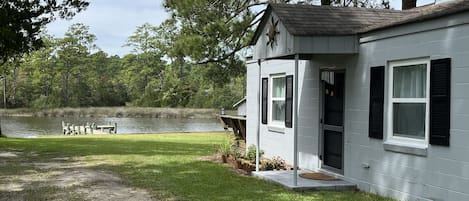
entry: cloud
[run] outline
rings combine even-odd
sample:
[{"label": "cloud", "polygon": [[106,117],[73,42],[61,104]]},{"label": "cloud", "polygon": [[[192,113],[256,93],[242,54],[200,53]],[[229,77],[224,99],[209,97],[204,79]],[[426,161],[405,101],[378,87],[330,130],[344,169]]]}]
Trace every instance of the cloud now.
[{"label": "cloud", "polygon": [[111,55],[118,55],[122,56],[130,52],[131,49],[127,47],[122,47],[125,43],[128,37],[135,31],[136,27],[141,25],[147,22],[154,25],[158,25],[169,17],[162,6],[162,0],[137,0],[133,1],[123,0],[91,0],[90,5],[86,10],[78,14],[71,21],[62,20],[58,20],[47,25],[48,33],[53,35],[56,37],[63,37],[69,26],[75,23],[83,23],[90,26],[90,32],[96,35],[97,39],[96,43],[99,48]]}]

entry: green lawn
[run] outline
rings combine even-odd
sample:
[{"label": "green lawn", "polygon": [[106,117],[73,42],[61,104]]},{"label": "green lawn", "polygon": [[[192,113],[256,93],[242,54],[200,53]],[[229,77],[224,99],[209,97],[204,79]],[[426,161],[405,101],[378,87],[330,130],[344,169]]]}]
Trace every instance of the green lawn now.
[{"label": "green lawn", "polygon": [[[16,151],[36,153],[26,157],[22,157],[22,161],[36,162],[47,161],[52,158],[67,157],[86,162],[94,169],[101,169],[114,172],[124,179],[127,185],[144,189],[160,200],[300,200],[392,200],[367,193],[350,191],[342,192],[292,192],[281,187],[252,177],[240,176],[234,173],[231,167],[221,164],[198,160],[199,157],[214,154],[216,145],[224,141],[225,135],[221,133],[212,134],[170,134],[148,135],[116,135],[65,137],[43,137],[35,139],[12,139],[0,138],[0,151]],[[19,174],[30,167],[19,166],[17,167],[1,167],[0,175],[13,174]],[[55,190],[48,188],[46,192]]]}]

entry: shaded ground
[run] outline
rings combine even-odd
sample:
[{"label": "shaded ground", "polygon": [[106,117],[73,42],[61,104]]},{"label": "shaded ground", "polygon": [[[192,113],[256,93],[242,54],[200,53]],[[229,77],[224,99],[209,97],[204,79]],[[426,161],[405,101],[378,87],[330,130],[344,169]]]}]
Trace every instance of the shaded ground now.
[{"label": "shaded ground", "polygon": [[31,157],[37,156],[37,154],[18,151],[0,151],[0,169],[9,170],[0,172],[0,200],[82,200],[96,200],[111,201],[120,200],[124,201],[129,200],[141,201],[152,200],[151,196],[147,191],[127,186],[123,180],[116,174],[110,171],[94,169],[90,167],[84,162],[65,157],[63,158],[53,158],[48,161],[42,162],[37,162],[25,161],[25,159],[31,159]]}]

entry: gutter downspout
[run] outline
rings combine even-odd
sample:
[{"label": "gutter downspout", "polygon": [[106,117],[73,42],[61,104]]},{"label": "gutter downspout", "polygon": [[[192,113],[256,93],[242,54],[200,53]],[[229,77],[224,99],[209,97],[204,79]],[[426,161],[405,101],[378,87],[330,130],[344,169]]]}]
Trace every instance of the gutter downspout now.
[{"label": "gutter downspout", "polygon": [[299,58],[299,53],[295,54],[294,84],[294,109],[293,107],[294,114],[294,123],[293,121],[294,129],[294,142],[293,146],[294,158],[293,164],[294,168],[293,173],[293,185],[297,187],[298,167],[298,115],[298,101],[298,78]]},{"label": "gutter downspout", "polygon": [[261,109],[260,92],[262,88],[261,69],[261,61],[262,60],[258,59],[258,83],[257,100],[257,106],[258,104],[257,110],[258,108],[257,113],[258,119],[257,124],[256,143],[256,172],[259,172],[260,154],[260,131],[261,113]]}]

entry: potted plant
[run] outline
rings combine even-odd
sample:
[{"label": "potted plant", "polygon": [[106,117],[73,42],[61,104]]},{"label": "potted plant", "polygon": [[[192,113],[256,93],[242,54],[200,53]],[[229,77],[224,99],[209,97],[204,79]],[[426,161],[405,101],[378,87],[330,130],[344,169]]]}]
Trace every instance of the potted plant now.
[{"label": "potted plant", "polygon": [[231,150],[231,145],[229,141],[226,141],[219,145],[218,149],[218,153],[222,156],[221,157],[223,163],[227,163],[227,158],[230,154]]},{"label": "potted plant", "polygon": [[233,165],[235,168],[240,169],[242,168],[242,163],[243,155],[239,150],[233,149],[232,149]]},{"label": "potted plant", "polygon": [[218,152],[221,156],[222,161],[223,163],[227,163],[227,159],[229,155],[230,155],[232,151],[231,147],[232,145],[233,137],[231,135],[227,135],[229,136],[224,140],[224,142],[220,144],[218,148]]}]

